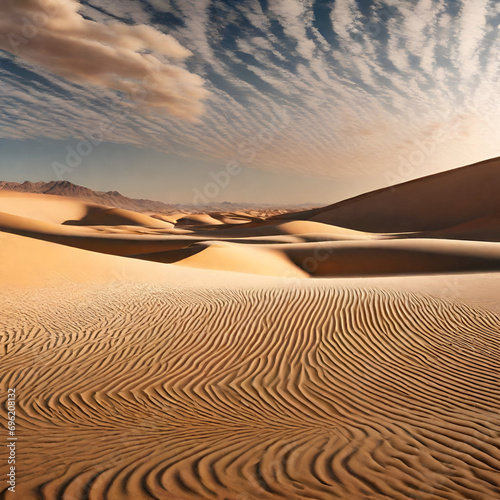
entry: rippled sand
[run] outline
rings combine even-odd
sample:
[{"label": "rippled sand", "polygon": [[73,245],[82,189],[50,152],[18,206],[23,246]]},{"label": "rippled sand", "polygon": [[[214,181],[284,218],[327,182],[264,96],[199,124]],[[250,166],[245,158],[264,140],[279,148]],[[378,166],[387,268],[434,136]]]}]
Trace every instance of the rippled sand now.
[{"label": "rippled sand", "polygon": [[500,390],[498,382],[500,359],[500,317],[486,311],[410,293],[313,284],[279,289],[222,288],[151,284],[66,285],[49,290],[12,290],[0,297],[3,354],[1,359],[2,389],[16,385],[18,396],[18,487],[15,499],[187,499],[206,498],[235,499],[438,499],[491,499],[500,497]]}]

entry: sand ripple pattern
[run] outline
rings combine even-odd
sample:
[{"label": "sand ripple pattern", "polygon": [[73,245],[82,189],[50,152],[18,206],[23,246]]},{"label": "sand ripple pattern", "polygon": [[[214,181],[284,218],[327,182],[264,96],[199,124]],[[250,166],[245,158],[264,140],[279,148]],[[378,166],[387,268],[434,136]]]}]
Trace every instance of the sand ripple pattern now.
[{"label": "sand ripple pattern", "polygon": [[[385,291],[308,286],[278,290],[195,289],[117,284],[95,287],[69,287],[56,291],[2,293],[0,323],[2,337],[1,388],[16,386],[18,397],[18,498],[27,499],[289,499],[500,499],[500,318],[492,313],[423,296]],[[5,409],[2,405],[0,418],[5,422]]]}]

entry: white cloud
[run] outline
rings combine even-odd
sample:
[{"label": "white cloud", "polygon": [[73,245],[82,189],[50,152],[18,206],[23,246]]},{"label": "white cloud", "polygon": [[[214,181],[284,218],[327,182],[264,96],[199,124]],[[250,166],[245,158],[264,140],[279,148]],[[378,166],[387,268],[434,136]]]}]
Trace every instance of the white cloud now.
[{"label": "white cloud", "polygon": [[164,34],[147,25],[131,26],[117,22],[99,23],[85,19],[79,14],[80,4],[75,0],[7,0],[3,2],[0,24],[0,48],[36,65],[41,66],[72,82],[94,85],[123,92],[131,101],[139,101],[141,105],[162,108],[177,117],[192,119],[203,112],[201,100],[207,96],[202,79],[178,65],[157,57],[162,56],[179,62],[192,54],[171,36]]},{"label": "white cloud", "polygon": [[269,5],[269,9],[277,16],[281,23],[286,34],[290,36],[297,44],[297,52],[306,59],[310,59],[314,56],[315,48],[314,42],[308,38],[306,31],[307,13],[311,6],[309,1],[303,0],[270,0]]},{"label": "white cloud", "polygon": [[344,44],[350,44],[352,40],[350,33],[356,29],[358,24],[358,9],[355,0],[336,0],[333,8],[331,12],[331,20],[334,31]]}]

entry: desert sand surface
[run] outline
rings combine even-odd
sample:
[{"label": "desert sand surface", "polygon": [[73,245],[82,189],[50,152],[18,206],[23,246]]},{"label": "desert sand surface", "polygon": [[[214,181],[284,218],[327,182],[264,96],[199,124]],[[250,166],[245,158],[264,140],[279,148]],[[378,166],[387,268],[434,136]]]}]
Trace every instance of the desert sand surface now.
[{"label": "desert sand surface", "polygon": [[[258,212],[146,214],[58,196],[0,191],[0,281],[1,389],[16,388],[17,464],[16,494],[7,493],[5,482],[0,485],[1,498],[44,499],[335,499],[500,499],[500,245],[498,237],[500,162],[499,158],[382,190],[315,211],[279,214]],[[0,405],[0,419],[7,422],[6,406]],[[5,477],[7,464],[2,460],[0,474]],[[398,200],[406,200],[402,216]]]}]

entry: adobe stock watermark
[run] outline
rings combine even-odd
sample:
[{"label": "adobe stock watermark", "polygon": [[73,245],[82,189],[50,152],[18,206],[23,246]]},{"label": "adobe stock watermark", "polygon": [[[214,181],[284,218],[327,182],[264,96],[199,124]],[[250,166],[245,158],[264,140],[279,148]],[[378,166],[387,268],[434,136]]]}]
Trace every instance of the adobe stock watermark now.
[{"label": "adobe stock watermark", "polygon": [[[90,156],[106,139],[105,134],[113,131],[119,123],[123,123],[129,116],[133,108],[124,106],[122,102],[115,102],[110,105],[110,111],[118,112],[118,115],[113,120],[107,117],[100,120],[96,128],[81,131],[82,138],[73,148],[70,144],[65,147],[66,154],[64,163],[56,161],[52,162],[52,167],[58,180],[62,180],[65,174],[71,173],[83,163],[84,159]],[[159,73],[160,62],[140,81],[138,88],[133,91],[129,97],[135,103],[137,107],[146,102],[150,91],[161,85],[155,76]]]},{"label": "adobe stock watermark", "polygon": [[84,132],[84,138],[77,143],[75,147],[68,145],[65,147],[66,153],[64,164],[56,161],[52,162],[52,168],[58,180],[63,180],[64,175],[72,172],[81,165],[84,159],[92,154],[96,148],[104,142],[105,138],[105,133],[112,131],[116,124],[111,120],[106,118],[106,119],[100,121],[97,130],[91,131],[89,130]]},{"label": "adobe stock watermark", "polygon": [[388,170],[385,173],[385,180],[389,186],[401,183],[411,179],[412,176],[417,173],[417,169],[423,165],[427,159],[435,153],[439,144],[443,143],[450,134],[443,129],[438,129],[435,134],[432,134],[431,138],[426,140],[414,140],[415,148],[406,155],[400,155],[398,158],[398,164],[396,171]]},{"label": "adobe stock watermark", "polygon": [[31,42],[49,22],[51,17],[55,15],[59,11],[61,4],[59,0],[47,0],[44,2],[39,2],[40,11],[34,12],[30,15],[21,16],[21,21],[16,32],[14,31],[9,32],[7,36],[11,49],[14,54],[17,54],[19,48]]},{"label": "adobe stock watermark", "polygon": [[276,136],[290,124],[290,118],[288,112],[284,108],[280,113],[280,117],[273,117],[273,120],[259,131],[254,137],[239,144],[237,149],[238,155],[238,159],[232,159],[227,162],[224,168],[216,172],[212,171],[209,174],[211,181],[207,182],[202,188],[194,188],[192,203],[195,205],[205,205],[219,196],[231,183],[231,179],[240,175],[244,172],[245,168],[244,164],[253,162],[260,152],[261,152],[274,141]]}]

